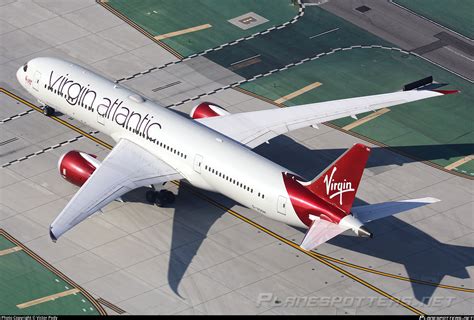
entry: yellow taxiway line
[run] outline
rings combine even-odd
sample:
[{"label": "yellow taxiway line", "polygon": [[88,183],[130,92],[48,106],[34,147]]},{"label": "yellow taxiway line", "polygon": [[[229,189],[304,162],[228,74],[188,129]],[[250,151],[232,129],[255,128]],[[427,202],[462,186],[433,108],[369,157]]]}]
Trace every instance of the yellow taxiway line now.
[{"label": "yellow taxiway line", "polygon": [[22,250],[22,248],[18,246],[16,246],[11,248],[5,249],[0,251],[0,256],[2,256],[12,253]]},{"label": "yellow taxiway line", "polygon": [[[111,145],[95,137],[73,125],[67,122],[56,116],[51,116],[50,118],[59,123],[77,132],[95,142],[101,145],[106,148],[111,149],[112,147]],[[0,88],[0,92],[1,92],[20,102],[41,113],[42,113],[42,109],[31,103],[14,94],[3,88]]]},{"label": "yellow taxiway line", "polygon": [[[264,227],[250,219],[219,203],[199,192],[193,188],[187,188],[194,194],[217,207],[221,208],[235,217],[253,226],[271,236],[284,243],[305,254],[310,256],[329,267],[339,272],[355,281],[376,292],[400,305],[413,312],[419,315],[425,315],[425,313],[409,305],[403,301],[385,292],[346,270],[339,267],[311,251],[308,251],[302,248],[297,244],[287,239]],[[179,186],[180,182],[173,181],[173,183]]]},{"label": "yellow taxiway line", "polygon": [[474,155],[469,155],[455,162],[444,167],[445,169],[450,170],[451,170],[460,166],[472,160],[474,160]]},{"label": "yellow taxiway line", "polygon": [[161,40],[185,34],[202,30],[207,29],[212,27],[212,25],[210,24],[205,24],[201,25],[176,31],[160,35],[154,36],[154,39],[157,40]]},{"label": "yellow taxiway line", "polygon": [[315,82],[302,88],[289,94],[278,99],[273,102],[280,104],[292,99],[300,95],[309,91],[322,85],[323,84],[319,82]]},{"label": "yellow taxiway line", "polygon": [[[13,243],[18,247],[20,247],[22,251],[30,257],[37,263],[57,276],[67,283],[73,288],[76,288],[84,297],[90,301],[101,315],[107,315],[105,309],[101,306],[99,302],[86,291],[75,283],[70,279],[52,266],[16,239],[0,227],[0,236],[2,236],[9,241]],[[4,92],[2,88],[0,88],[0,92]]]},{"label": "yellow taxiway line", "polygon": [[[363,285],[384,296],[406,308],[419,315],[425,315],[423,312],[407,304],[398,298],[394,297],[351,273],[331,263],[334,262],[349,267],[375,274],[405,281],[427,285],[448,289],[467,292],[474,292],[474,289],[464,288],[440,284],[408,278],[363,267],[340,260],[311,251],[307,251],[303,249],[297,244],[285,238],[234,211],[224,206],[194,189],[190,187],[188,189],[196,195],[211,204],[224,210],[239,219],[255,227],[269,235],[302,252],[310,256],[333,269],[345,275]],[[108,149],[112,149],[112,146],[88,134],[71,124],[56,117],[50,117],[54,120],[64,125],[73,130],[82,134],[88,138],[100,144]],[[0,87],[0,91],[40,112],[41,109],[27,101]],[[178,186],[181,184],[177,181],[171,182]]]},{"label": "yellow taxiway line", "polygon": [[63,297],[78,293],[80,293],[80,290],[76,288],[54,294],[40,298],[23,303],[17,305],[18,309],[22,309],[36,305],[53,300]]},{"label": "yellow taxiway line", "polygon": [[354,122],[343,127],[344,130],[350,130],[360,125],[370,121],[390,111],[391,110],[387,108],[383,108],[364,117]]}]

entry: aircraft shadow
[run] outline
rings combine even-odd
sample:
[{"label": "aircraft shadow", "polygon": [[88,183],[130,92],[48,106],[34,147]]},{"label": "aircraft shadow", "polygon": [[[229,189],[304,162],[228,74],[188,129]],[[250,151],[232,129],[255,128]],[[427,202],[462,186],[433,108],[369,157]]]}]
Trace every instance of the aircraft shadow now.
[{"label": "aircraft shadow", "polygon": [[[210,205],[199,199],[192,194],[192,187],[186,181],[181,181],[176,200],[170,207],[174,208],[172,223],[170,253],[170,257],[168,265],[168,282],[170,287],[179,297],[183,298],[179,292],[179,286],[188,269],[211,228],[215,223],[226,212],[220,208]],[[149,204],[146,200],[145,193],[151,188],[144,187],[133,190],[122,197],[123,202],[137,202]],[[208,194],[214,198],[219,197],[219,201],[224,204],[230,206],[236,203],[232,200],[216,194],[200,190],[201,193]],[[205,207],[205,214],[200,214],[199,209]],[[163,272],[163,270],[156,270],[156,272]],[[155,189],[159,190],[158,185]],[[186,186],[181,185],[186,184]]]},{"label": "aircraft shadow", "polygon": [[[310,149],[287,136],[279,136],[271,140],[269,144],[263,144],[254,149],[255,152],[293,171],[303,174],[309,169],[308,178],[322,170],[343,153],[347,150],[347,148],[327,149]],[[370,156],[366,168],[379,168],[384,166],[395,165],[401,166],[407,163],[426,161],[430,161],[470,155],[474,152],[474,143],[466,143],[464,144],[417,145],[409,146],[394,146],[389,148],[381,147],[372,147]],[[291,151],[292,157],[281,154],[282,146]]]},{"label": "aircraft shadow", "polygon": [[[462,279],[470,279],[467,267],[474,265],[474,247],[470,247],[443,243],[432,237],[428,234],[405,222],[394,215],[380,220],[368,223],[366,227],[374,233],[374,239],[362,239],[348,236],[343,234],[328,241],[328,243],[355,252],[403,265],[409,278],[437,283],[441,282],[446,275]],[[411,283],[412,290],[415,298],[424,304],[428,303],[437,287],[433,286]],[[386,233],[382,232],[388,226],[394,229]],[[347,238],[352,238],[349,246]],[[381,235],[377,237],[379,230]]]},{"label": "aircraft shadow", "polygon": [[[403,265],[407,271],[408,277],[438,283],[447,275],[462,279],[470,278],[466,267],[474,265],[474,248],[442,243],[420,230],[396,217],[388,217],[383,219],[369,223],[368,227],[375,235],[374,239],[363,239],[343,234],[327,242],[338,247],[377,258]],[[201,245],[213,225],[226,211],[211,205],[205,205],[205,214],[196,214],[199,210],[195,206],[203,206],[202,201],[193,196],[188,187],[179,187],[174,208],[170,257],[168,269],[168,281],[171,289],[180,297],[178,287]],[[297,173],[308,170],[308,178],[322,170],[347,149],[335,149],[313,150],[309,149],[290,138],[283,136],[272,140],[270,144],[265,144],[255,149],[256,152]],[[425,156],[421,160],[439,159],[438,151],[443,150],[446,157],[472,154],[473,144],[424,146],[394,147],[404,152],[417,151]],[[400,165],[417,161],[389,151],[385,148],[374,147],[368,163],[368,168],[378,168],[389,165]],[[436,288],[433,286],[411,283],[415,298],[426,305]],[[144,195],[148,188],[139,188],[124,196],[123,200],[127,202],[146,202]],[[231,207],[236,203],[231,199],[212,193],[211,197],[216,198],[227,207]],[[291,153],[280,154],[278,143],[291,144]],[[354,206],[365,205],[364,201],[356,198]],[[446,154],[446,150],[452,150],[452,154]],[[388,233],[386,228],[393,228]],[[304,159],[304,163],[299,159]],[[298,228],[302,232],[306,232]]]},{"label": "aircraft shadow", "polygon": [[[462,279],[469,279],[469,274],[466,267],[474,265],[474,248],[447,244],[440,242],[424,232],[396,217],[392,216],[366,224],[375,235],[375,239],[362,239],[352,236],[343,234],[328,241],[327,243],[352,251],[404,265],[409,278],[428,281],[439,284],[445,276],[451,276]],[[311,178],[318,174],[347,150],[346,148],[315,150],[309,148],[286,136],[280,136],[258,147],[254,151],[297,173],[306,174],[305,178]],[[448,159],[452,157],[465,156],[472,154],[474,150],[474,143],[460,144],[397,146],[389,148],[373,147],[366,167],[374,171],[383,172],[385,166],[402,166],[408,163],[441,159]],[[412,283],[412,288],[414,295],[417,300],[426,304],[437,287]],[[382,233],[389,226],[393,229],[393,233],[385,236],[377,237],[377,232]],[[368,204],[357,197],[354,202],[354,207]],[[285,145],[286,150],[291,149],[290,153],[280,154],[281,145]],[[417,160],[403,155],[404,154],[415,155]],[[429,248],[428,253],[419,253]],[[409,239],[409,242],[402,239]]]}]

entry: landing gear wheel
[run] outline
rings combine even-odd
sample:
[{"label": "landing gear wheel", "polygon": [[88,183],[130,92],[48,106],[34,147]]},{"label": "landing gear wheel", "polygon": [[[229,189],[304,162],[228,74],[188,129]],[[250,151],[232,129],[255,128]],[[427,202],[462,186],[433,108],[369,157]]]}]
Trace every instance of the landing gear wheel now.
[{"label": "landing gear wheel", "polygon": [[156,192],[158,195],[155,201],[155,204],[159,207],[164,207],[166,203],[164,199],[157,193],[159,192]]},{"label": "landing gear wheel", "polygon": [[49,117],[50,116],[54,115],[55,111],[55,109],[51,107],[47,106],[44,106],[43,109],[43,114]]},{"label": "landing gear wheel", "polygon": [[164,194],[164,197],[167,203],[174,203],[175,199],[175,194],[170,191],[166,190]]},{"label": "landing gear wheel", "polygon": [[157,196],[157,192],[154,191],[154,190],[150,190],[146,192],[146,199],[150,204],[154,204],[156,201],[158,197]]}]

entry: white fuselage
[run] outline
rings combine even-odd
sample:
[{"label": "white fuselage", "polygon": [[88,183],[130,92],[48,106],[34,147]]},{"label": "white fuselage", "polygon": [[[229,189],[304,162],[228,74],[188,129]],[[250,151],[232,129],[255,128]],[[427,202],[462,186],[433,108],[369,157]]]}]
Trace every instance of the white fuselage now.
[{"label": "white fuselage", "polygon": [[306,227],[298,217],[289,201],[282,174],[288,170],[257,154],[245,146],[211,129],[192,119],[188,119],[153,102],[143,98],[134,92],[79,66],[62,60],[51,58],[37,58],[28,62],[26,71],[19,69],[17,77],[21,84],[42,104],[50,106],[113,138],[117,142],[121,139],[127,139],[141,146],[175,169],[194,186],[220,193],[270,218],[295,226]]}]

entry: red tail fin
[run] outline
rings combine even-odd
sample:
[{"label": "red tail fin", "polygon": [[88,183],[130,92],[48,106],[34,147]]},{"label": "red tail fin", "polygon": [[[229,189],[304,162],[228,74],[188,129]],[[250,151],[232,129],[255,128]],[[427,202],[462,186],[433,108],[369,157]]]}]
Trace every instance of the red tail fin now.
[{"label": "red tail fin", "polygon": [[357,143],[342,155],[318,176],[311,181],[304,184],[310,191],[330,203],[338,207],[348,214],[349,214],[367,161],[370,153],[370,148],[362,144]]}]

